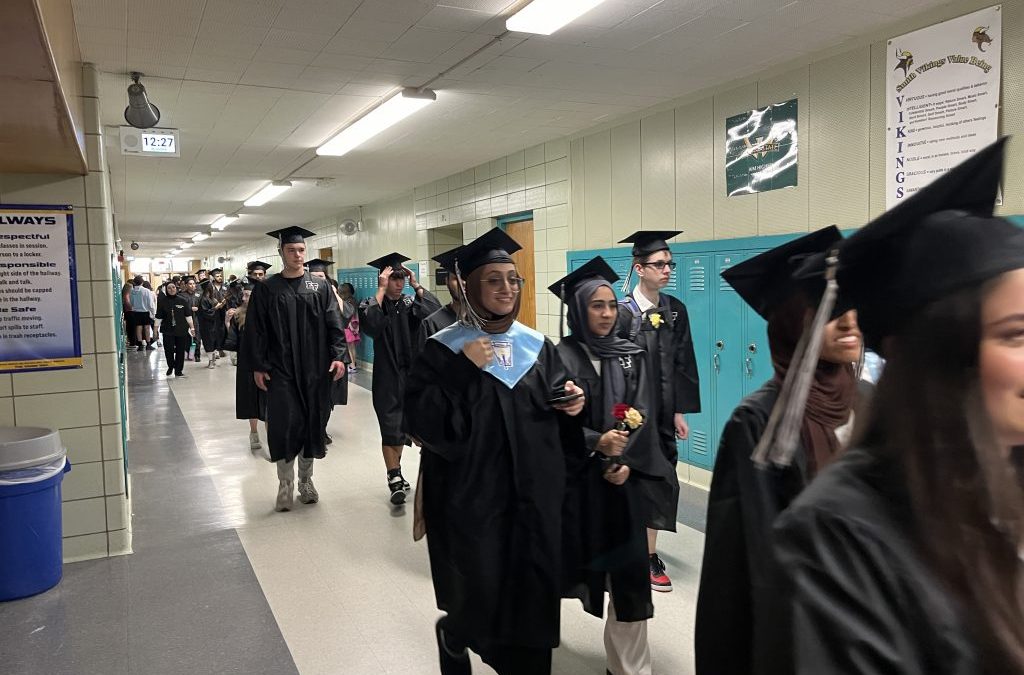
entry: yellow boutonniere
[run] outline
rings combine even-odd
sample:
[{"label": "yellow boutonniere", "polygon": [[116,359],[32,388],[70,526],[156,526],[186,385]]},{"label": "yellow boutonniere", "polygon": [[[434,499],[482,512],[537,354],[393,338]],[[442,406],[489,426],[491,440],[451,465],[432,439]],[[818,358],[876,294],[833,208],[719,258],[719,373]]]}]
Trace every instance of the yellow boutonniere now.
[{"label": "yellow boutonniere", "polygon": [[663,321],[663,319],[660,313],[653,313],[649,315],[649,320],[652,325],[655,329],[658,329]]}]

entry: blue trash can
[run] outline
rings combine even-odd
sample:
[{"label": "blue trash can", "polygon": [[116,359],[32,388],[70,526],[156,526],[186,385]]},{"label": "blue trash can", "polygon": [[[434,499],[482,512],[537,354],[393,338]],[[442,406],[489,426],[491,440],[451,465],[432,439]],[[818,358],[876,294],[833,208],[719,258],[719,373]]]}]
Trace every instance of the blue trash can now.
[{"label": "blue trash can", "polygon": [[38,594],[53,587],[61,580],[63,556],[62,545],[61,485],[64,475],[71,470],[57,432],[48,429],[24,427],[0,427],[0,601],[7,601]]}]

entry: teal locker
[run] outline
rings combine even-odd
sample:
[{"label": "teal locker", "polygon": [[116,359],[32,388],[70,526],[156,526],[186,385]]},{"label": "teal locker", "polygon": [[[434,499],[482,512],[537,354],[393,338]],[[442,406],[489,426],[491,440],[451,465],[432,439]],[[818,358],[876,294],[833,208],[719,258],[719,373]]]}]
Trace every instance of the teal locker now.
[{"label": "teal locker", "polygon": [[700,413],[690,413],[686,417],[690,430],[689,440],[679,442],[679,456],[681,460],[710,470],[714,460],[712,392],[710,374],[713,368],[711,345],[712,326],[709,321],[694,321],[694,317],[710,316],[712,296],[709,286],[710,266],[710,255],[682,255],[677,260],[680,277],[685,285],[684,301],[690,320],[691,333],[700,382],[702,409]]},{"label": "teal locker", "polygon": [[744,319],[744,396],[751,394],[758,389],[775,374],[772,363],[767,335],[767,323],[763,318],[748,306],[746,305]]},{"label": "teal locker", "polygon": [[721,278],[720,273],[747,257],[743,252],[721,253],[714,256],[715,268],[713,282],[715,290],[710,324],[712,328],[711,345],[712,360],[711,381],[713,417],[712,436],[714,443],[714,451],[710,453],[712,466],[721,432],[737,402],[742,399],[744,390],[744,347],[743,318],[746,305],[736,292]]}]

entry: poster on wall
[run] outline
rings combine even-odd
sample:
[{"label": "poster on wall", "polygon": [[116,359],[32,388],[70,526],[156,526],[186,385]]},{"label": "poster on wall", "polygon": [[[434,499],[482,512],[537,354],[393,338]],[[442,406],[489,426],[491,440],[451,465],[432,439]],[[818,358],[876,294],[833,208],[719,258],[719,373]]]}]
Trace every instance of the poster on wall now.
[{"label": "poster on wall", "polygon": [[1000,101],[1001,55],[1001,6],[994,6],[889,40],[887,60],[887,167],[886,206],[892,207],[997,138]]},{"label": "poster on wall", "polygon": [[75,262],[73,209],[69,206],[17,205],[0,205],[0,372],[43,370],[82,367],[82,360]]},{"label": "poster on wall", "polygon": [[797,171],[798,148],[797,121],[798,103],[797,98],[726,118],[726,188],[729,196],[759,193],[797,185]]}]

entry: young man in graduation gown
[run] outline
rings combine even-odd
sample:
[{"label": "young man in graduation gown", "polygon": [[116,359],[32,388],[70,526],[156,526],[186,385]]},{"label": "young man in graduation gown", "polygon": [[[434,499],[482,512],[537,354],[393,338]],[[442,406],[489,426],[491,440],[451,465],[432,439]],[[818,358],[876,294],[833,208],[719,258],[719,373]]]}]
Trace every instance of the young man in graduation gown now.
[{"label": "young man in graduation gown", "polygon": [[[335,287],[335,283],[330,277],[329,268],[334,262],[322,259],[314,259],[307,262],[307,269],[312,277],[323,280],[331,285],[332,290],[339,305],[342,309],[342,327],[347,328],[352,315],[345,316],[344,306]],[[348,397],[348,365],[350,365],[350,357],[347,350],[345,354],[346,372],[343,378],[331,384],[331,406],[347,405]],[[324,436],[326,444],[332,444],[333,440],[324,427]]]},{"label": "young man in graduation gown", "polygon": [[[229,293],[229,289],[224,280],[222,267],[210,270],[209,277],[215,297],[227,301]],[[226,353],[223,347],[226,336],[226,313],[229,305],[226,301],[218,312],[217,319],[217,324],[219,327],[219,334],[217,340],[217,350],[219,357],[225,357]]]},{"label": "young man in graduation gown", "polygon": [[[192,316],[198,320],[202,294],[197,284],[195,277],[191,276],[187,276],[183,278],[183,287],[179,292],[183,298],[189,300]],[[191,349],[186,354],[186,359],[194,359],[196,363],[201,361],[201,339],[198,329],[193,337],[194,354]]]},{"label": "young man in graduation gown", "polygon": [[[652,382],[657,398],[655,416],[663,453],[673,466],[678,462],[677,440],[687,439],[689,431],[684,414],[700,412],[699,379],[687,310],[680,300],[661,292],[668,284],[676,265],[666,240],[682,233],[678,231],[639,231],[619,242],[632,244],[633,265],[629,274],[638,276],[637,287],[622,301],[618,333],[643,347],[649,355]],[[652,589],[661,592],[672,591],[672,586],[663,562],[656,552],[657,531],[662,530],[675,531],[676,495],[658,511],[652,514],[649,533],[650,572]]]},{"label": "young man in graduation gown", "polygon": [[295,226],[267,233],[278,241],[284,269],[253,288],[247,311],[245,347],[249,353],[255,383],[267,396],[267,433],[270,458],[277,466],[279,484],[276,509],[282,511],[292,509],[294,496],[295,460],[298,459],[299,498],[302,503],[315,503],[319,496],[312,482],[313,461],[326,455],[324,432],[330,411],[330,386],[344,376],[346,347],[340,309],[332,289],[324,281],[312,278],[305,270],[305,238],[314,233]]},{"label": "young man in graduation gown", "polygon": [[[586,611],[600,618],[604,615],[604,598],[607,591],[611,599],[605,629],[607,669],[612,675],[652,675],[652,663],[647,634],[647,620],[653,616],[646,527],[652,505],[659,506],[676,492],[677,480],[674,469],[662,452],[655,423],[650,418],[653,390],[648,383],[647,355],[640,346],[614,333],[618,310],[613,285],[619,278],[601,257],[596,257],[548,288],[568,309],[569,336],[563,337],[556,348],[567,369],[574,374],[574,382],[585,392],[586,404],[581,416],[587,449],[601,457],[616,449],[623,454],[609,462],[588,462],[567,480],[566,521],[579,525],[565,532],[568,569],[567,595],[581,598]],[[633,431],[615,417],[615,406],[628,406],[645,418]]]},{"label": "young man in graduation gown", "polygon": [[246,267],[247,271],[247,277],[253,282],[260,282],[264,281],[267,275],[267,271],[273,266],[265,262],[256,260],[248,262]]},{"label": "young man in graduation gown", "polygon": [[563,571],[562,538],[567,454],[585,460],[587,455],[577,417],[585,403],[549,339],[516,321],[524,285],[510,257],[520,246],[497,227],[461,249],[451,269],[465,283],[459,322],[433,335],[410,372],[405,398],[405,429],[423,444],[419,489],[437,606],[447,614],[436,624],[442,674],[461,675],[471,672],[467,646],[501,675],[546,675],[551,669],[551,650],[558,645]]},{"label": "young man in graduation gown", "polygon": [[461,247],[460,246],[432,258],[440,265],[435,274],[435,285],[440,286],[446,286],[452,298],[451,302],[429,315],[420,325],[417,336],[417,355],[423,350],[427,341],[432,335],[456,322],[458,313],[458,280],[445,266],[445,261],[450,261]]},{"label": "young man in graduation gown", "polygon": [[[402,264],[410,259],[398,253],[391,253],[367,264],[379,270],[377,294],[360,303],[358,313],[362,332],[374,339],[374,358],[372,378],[372,398],[381,433],[383,454],[391,503],[398,506],[404,503],[411,488],[401,473],[401,459],[403,447],[411,442],[402,429],[403,400],[407,376],[416,352],[417,333],[423,320],[441,307],[438,299],[420,285],[414,273]],[[407,276],[414,291],[412,296],[403,294]]]}]

